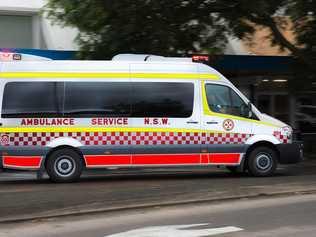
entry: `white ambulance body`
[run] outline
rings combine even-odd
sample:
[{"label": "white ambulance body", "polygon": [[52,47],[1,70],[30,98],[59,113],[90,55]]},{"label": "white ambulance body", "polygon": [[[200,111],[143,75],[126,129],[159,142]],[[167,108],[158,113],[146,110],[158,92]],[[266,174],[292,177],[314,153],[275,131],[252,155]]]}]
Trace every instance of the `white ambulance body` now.
[{"label": "white ambulance body", "polygon": [[168,60],[127,61],[118,59],[113,61],[82,61],[0,62],[0,149],[1,153],[0,164],[4,169],[36,170],[40,173],[46,171],[52,180],[58,182],[70,182],[78,179],[83,169],[105,168],[114,167],[209,166],[225,166],[232,171],[247,170],[254,176],[265,176],[272,175],[278,163],[286,164],[300,162],[302,155],[302,148],[300,144],[292,141],[292,129],[282,122],[259,112],[239,90],[222,75],[210,67],[199,63]]}]

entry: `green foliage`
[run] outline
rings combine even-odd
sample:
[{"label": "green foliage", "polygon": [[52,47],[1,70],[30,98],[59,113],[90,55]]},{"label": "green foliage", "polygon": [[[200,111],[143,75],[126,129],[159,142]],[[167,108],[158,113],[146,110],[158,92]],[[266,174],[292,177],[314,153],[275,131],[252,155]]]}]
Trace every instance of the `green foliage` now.
[{"label": "green foliage", "polygon": [[292,21],[294,24],[293,29],[295,32],[297,37],[296,39],[298,43],[302,46],[302,50],[304,54],[312,63],[314,70],[316,66],[316,6],[316,0],[297,1],[291,0],[293,1],[289,1],[289,6],[287,10],[287,14],[291,17]]},{"label": "green foliage", "polygon": [[[268,28],[271,32],[269,37],[271,44],[279,46],[281,50],[287,49],[296,59],[296,63],[291,67],[294,75],[294,80],[289,81],[290,88],[294,93],[303,90],[311,90],[311,83],[316,81],[316,16],[316,1],[314,0],[263,0],[258,1],[244,0],[219,0],[223,5],[230,8],[225,10],[221,11],[221,15],[226,21],[233,34],[241,38],[249,36],[253,33],[253,26],[258,25]],[[295,43],[291,42],[282,34],[282,29],[289,28],[294,32],[295,38]],[[232,10],[234,7],[235,11]]]},{"label": "green foliage", "polygon": [[[270,39],[272,45],[277,45],[282,49],[287,49],[299,62],[295,67],[296,72],[302,70],[312,81],[315,75],[316,31],[315,14],[316,0],[262,0],[258,1],[248,0],[135,0],[49,0],[45,10],[49,17],[59,24],[78,27],[79,33],[77,40],[81,48],[81,57],[85,58],[102,59],[109,58],[118,53],[142,53],[166,55],[177,55],[200,52],[207,53],[220,53],[227,42],[227,36],[242,38],[251,36],[254,31],[254,25],[266,27],[271,30]],[[295,24],[292,29],[296,36],[296,44],[287,40],[281,31],[289,23],[284,16]]]},{"label": "green foliage", "polygon": [[82,56],[86,58],[92,57],[97,59],[110,57],[119,53],[145,53],[166,55],[183,54],[198,52],[211,53],[220,52],[226,43],[225,26],[220,23],[217,16],[199,16],[199,7],[203,7],[202,1],[139,0],[87,0],[83,1],[75,0],[50,0],[46,7],[48,14],[55,22],[77,27],[80,31],[77,40],[83,52]]}]

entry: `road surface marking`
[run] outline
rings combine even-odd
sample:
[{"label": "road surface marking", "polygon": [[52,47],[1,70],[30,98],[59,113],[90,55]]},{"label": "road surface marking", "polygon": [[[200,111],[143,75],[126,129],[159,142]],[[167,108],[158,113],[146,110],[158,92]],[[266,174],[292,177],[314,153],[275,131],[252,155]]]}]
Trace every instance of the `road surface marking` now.
[{"label": "road surface marking", "polygon": [[204,224],[181,225],[158,226],[146,227],[119,233],[105,236],[106,237],[177,237],[175,236],[182,237],[195,237],[210,236],[233,232],[242,231],[243,229],[237,227],[231,226],[222,227],[218,228],[190,229],[187,228],[198,227],[204,227],[210,224],[206,223],[203,223]]}]

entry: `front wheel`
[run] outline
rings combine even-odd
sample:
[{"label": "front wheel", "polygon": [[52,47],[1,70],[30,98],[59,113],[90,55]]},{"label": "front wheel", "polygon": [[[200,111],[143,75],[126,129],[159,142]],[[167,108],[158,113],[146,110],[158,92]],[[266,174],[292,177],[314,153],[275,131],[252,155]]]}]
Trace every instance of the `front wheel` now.
[{"label": "front wheel", "polygon": [[73,150],[68,148],[64,148],[64,149],[57,150],[53,152],[47,157],[46,168],[48,174],[51,180],[55,182],[73,182],[78,180],[79,179],[82,172],[83,166],[81,159],[81,157],[77,152]]},{"label": "front wheel", "polygon": [[247,160],[247,165],[249,173],[254,176],[259,177],[263,177],[272,176],[274,173],[277,167],[277,153],[272,149],[268,147],[260,147],[256,148],[252,151],[250,153]]}]

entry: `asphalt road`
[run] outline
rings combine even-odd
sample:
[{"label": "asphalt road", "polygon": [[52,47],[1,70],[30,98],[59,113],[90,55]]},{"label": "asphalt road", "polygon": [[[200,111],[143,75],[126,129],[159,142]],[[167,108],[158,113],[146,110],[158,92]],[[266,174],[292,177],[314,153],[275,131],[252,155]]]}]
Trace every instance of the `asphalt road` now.
[{"label": "asphalt road", "polygon": [[161,170],[149,171],[111,171],[104,175],[85,175],[79,183],[65,184],[57,184],[51,183],[47,180],[37,181],[34,174],[0,174],[0,221],[59,215],[92,211],[119,209],[138,206],[159,205],[174,203],[209,200],[220,200],[230,198],[273,194],[277,193],[300,192],[305,191],[316,192],[316,161],[308,161],[297,165],[280,168],[275,177],[263,178],[257,178],[234,175],[225,170],[198,169],[193,171],[178,170],[174,172]]},{"label": "asphalt road", "polygon": [[[214,204],[193,205],[155,208],[144,211],[128,211],[102,215],[95,215],[58,219],[52,219],[34,222],[0,225],[0,237],[54,237],[60,236],[75,237],[79,236],[100,237],[104,236],[109,237],[191,237],[209,236],[242,237],[292,237],[296,236],[303,237],[308,237],[315,236],[316,230],[316,194],[311,195],[296,195],[288,197],[276,198],[268,198],[252,200],[240,200]],[[220,229],[224,234],[218,235]]]}]

